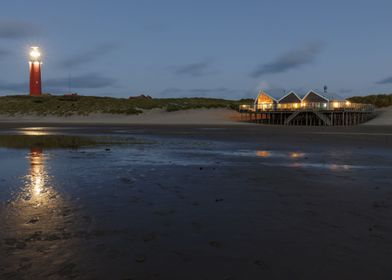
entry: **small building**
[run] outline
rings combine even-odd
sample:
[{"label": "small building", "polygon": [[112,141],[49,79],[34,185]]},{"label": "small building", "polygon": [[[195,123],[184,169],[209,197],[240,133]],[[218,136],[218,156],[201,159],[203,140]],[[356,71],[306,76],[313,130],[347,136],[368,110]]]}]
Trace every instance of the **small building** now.
[{"label": "small building", "polygon": [[261,90],[256,98],[254,103],[255,107],[255,110],[264,110],[262,111],[271,110],[275,110],[277,107],[278,102],[277,99],[276,99],[265,92]]},{"label": "small building", "polygon": [[278,100],[278,109],[285,110],[293,110],[299,108],[300,108],[302,100],[301,99],[294,91],[291,91]]}]

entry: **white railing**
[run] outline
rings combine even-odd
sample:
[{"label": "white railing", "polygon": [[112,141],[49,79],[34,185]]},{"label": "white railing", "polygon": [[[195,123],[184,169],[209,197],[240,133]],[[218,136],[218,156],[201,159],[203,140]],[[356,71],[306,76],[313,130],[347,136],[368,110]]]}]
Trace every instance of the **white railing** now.
[{"label": "white railing", "polygon": [[246,105],[239,105],[239,112],[258,112],[281,111],[297,111],[306,110],[329,111],[355,111],[370,112],[374,111],[374,106],[370,104],[353,103],[346,101],[337,101],[339,102],[318,103],[314,102],[310,103],[280,104],[272,104]]}]

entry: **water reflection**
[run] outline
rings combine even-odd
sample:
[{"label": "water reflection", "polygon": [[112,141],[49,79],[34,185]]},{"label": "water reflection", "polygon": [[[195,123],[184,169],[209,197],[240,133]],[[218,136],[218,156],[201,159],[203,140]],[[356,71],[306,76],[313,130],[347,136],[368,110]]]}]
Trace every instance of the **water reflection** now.
[{"label": "water reflection", "polygon": [[[27,174],[21,177],[22,184],[18,189],[14,184],[14,194],[0,215],[0,222],[2,229],[0,233],[0,238],[5,241],[1,246],[0,259],[4,260],[1,264],[4,268],[0,273],[0,278],[7,273],[15,278],[21,274],[23,279],[42,279],[62,268],[68,260],[60,252],[65,252],[68,256],[77,250],[78,242],[73,239],[75,213],[71,204],[57,188],[54,177],[50,175],[51,168],[52,153],[45,153],[40,147],[30,149],[24,159],[29,162]],[[26,260],[21,264],[22,257]],[[45,271],[45,277],[41,274]],[[48,263],[52,264],[46,267]]]},{"label": "water reflection", "polygon": [[32,200],[40,204],[48,203],[49,199],[57,195],[54,190],[51,186],[50,178],[47,173],[45,166],[45,156],[43,152],[42,148],[31,148],[29,156],[30,164],[30,172],[29,179],[25,187],[25,192],[28,192],[30,195]]},{"label": "water reflection", "polygon": [[45,177],[46,179],[47,175],[45,171],[44,160],[42,153],[42,148],[32,148],[30,154],[30,158],[31,170],[30,174],[31,180],[31,188],[32,192],[35,196],[39,196],[41,193],[44,187],[45,181]]},{"label": "water reflection", "polygon": [[293,152],[289,152],[273,151],[261,150],[257,150],[256,152],[256,156],[259,157],[265,158],[269,157],[276,158],[292,158],[290,159],[304,158],[306,154],[303,152],[297,152],[299,151]]},{"label": "water reflection", "polygon": [[21,128],[20,131],[22,135],[31,136],[36,136],[49,135],[46,128],[38,127],[31,127],[29,128]]},{"label": "water reflection", "polygon": [[294,159],[299,158],[303,158],[305,155],[305,153],[299,152],[291,152],[289,155],[290,158]]},{"label": "water reflection", "polygon": [[264,157],[262,158],[269,157],[271,153],[269,151],[261,150],[260,151],[256,151],[256,155],[259,157]]},{"label": "water reflection", "polygon": [[10,204],[8,223],[10,227],[17,227],[20,223],[27,224],[32,223],[31,220],[35,223],[42,220],[42,224],[52,219],[51,215],[64,205],[63,199],[53,186],[52,178],[48,173],[47,163],[48,157],[41,148],[36,147],[31,149],[27,157],[30,163],[29,173],[23,177],[23,187],[15,194],[14,198]]}]

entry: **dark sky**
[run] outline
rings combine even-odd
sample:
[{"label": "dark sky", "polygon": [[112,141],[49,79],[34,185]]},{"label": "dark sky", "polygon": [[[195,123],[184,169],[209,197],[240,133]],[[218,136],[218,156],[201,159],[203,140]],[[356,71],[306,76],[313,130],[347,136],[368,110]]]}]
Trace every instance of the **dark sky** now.
[{"label": "dark sky", "polygon": [[15,0],[2,2],[0,10],[0,94],[27,93],[28,77],[27,54],[30,46],[39,45],[44,53],[43,74],[44,92],[59,93],[67,92],[69,77],[72,89],[80,94],[124,97],[140,94],[147,94],[157,97],[188,96],[201,96],[235,98],[254,97],[260,88],[278,95],[285,90],[295,90],[301,93],[311,89],[320,90],[327,84],[330,91],[345,96],[392,92],[392,39],[390,30],[392,26],[392,1],[331,0],[327,1],[282,0],[252,1],[215,1],[159,0],[128,1],[70,0],[64,1]]}]

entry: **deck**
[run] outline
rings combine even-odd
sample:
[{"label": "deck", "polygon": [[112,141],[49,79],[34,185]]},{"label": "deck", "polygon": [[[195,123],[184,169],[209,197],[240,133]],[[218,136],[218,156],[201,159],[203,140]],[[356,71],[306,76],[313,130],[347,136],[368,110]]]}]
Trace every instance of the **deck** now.
[{"label": "deck", "polygon": [[240,108],[239,112],[241,113],[241,120],[244,121],[263,124],[278,125],[290,125],[313,126],[342,126],[357,125],[365,122],[371,119],[375,116],[373,106],[365,105],[363,106],[353,106],[345,108],[329,109],[306,108],[292,109],[277,109],[265,110],[255,109],[254,107]]}]

